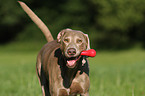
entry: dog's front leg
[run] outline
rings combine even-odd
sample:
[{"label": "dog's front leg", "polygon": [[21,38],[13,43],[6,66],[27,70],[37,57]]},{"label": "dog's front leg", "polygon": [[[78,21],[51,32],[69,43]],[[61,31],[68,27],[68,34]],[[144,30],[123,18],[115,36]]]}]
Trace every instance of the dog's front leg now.
[{"label": "dog's front leg", "polygon": [[84,93],[86,94],[79,95],[82,96],[89,96],[89,92]]}]

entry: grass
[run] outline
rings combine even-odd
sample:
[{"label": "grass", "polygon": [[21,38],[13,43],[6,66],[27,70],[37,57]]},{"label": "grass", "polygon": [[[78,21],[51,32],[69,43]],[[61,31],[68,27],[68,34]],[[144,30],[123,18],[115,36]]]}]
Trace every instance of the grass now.
[{"label": "grass", "polygon": [[[109,52],[105,51],[101,52],[98,52],[97,56],[94,58],[89,58],[90,64],[90,80],[91,84],[90,89],[90,96],[145,96],[145,88],[144,84],[145,80],[145,51],[140,49],[135,49],[126,51]],[[37,54],[40,49],[42,45],[36,43],[32,45],[28,43],[24,45],[19,43],[14,43],[16,44],[12,44],[4,46],[0,46],[0,96],[42,96],[41,92],[41,88],[40,88],[35,70],[36,58]]]},{"label": "grass", "polygon": [[145,80],[145,58],[145,51],[141,50],[129,50],[129,51],[111,52],[99,52],[95,59],[91,59],[90,62],[90,69],[91,85],[92,85],[90,89],[90,96],[145,96],[145,88],[144,84]]}]

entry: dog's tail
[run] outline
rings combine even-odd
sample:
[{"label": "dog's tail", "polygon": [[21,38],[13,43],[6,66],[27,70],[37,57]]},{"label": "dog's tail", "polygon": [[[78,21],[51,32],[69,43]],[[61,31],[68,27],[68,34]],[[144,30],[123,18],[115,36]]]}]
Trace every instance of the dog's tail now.
[{"label": "dog's tail", "polygon": [[54,40],[51,34],[51,33],[47,27],[35,13],[23,2],[19,1],[18,2],[21,6],[23,9],[28,15],[34,23],[38,26],[45,36],[45,37],[47,40],[49,42],[53,40]]}]

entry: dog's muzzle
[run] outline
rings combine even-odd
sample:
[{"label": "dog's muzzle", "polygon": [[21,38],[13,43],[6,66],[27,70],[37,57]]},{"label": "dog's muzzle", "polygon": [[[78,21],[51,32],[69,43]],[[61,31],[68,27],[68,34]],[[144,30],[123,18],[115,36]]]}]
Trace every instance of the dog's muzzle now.
[{"label": "dog's muzzle", "polygon": [[77,62],[80,58],[81,56],[79,54],[78,56],[75,48],[69,48],[67,51],[67,56],[66,60],[67,62],[67,66],[70,68],[74,68],[77,63]]}]

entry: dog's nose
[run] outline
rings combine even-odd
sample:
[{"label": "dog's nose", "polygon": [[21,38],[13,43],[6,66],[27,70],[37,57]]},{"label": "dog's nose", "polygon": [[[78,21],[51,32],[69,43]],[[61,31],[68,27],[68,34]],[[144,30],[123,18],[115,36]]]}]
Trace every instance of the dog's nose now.
[{"label": "dog's nose", "polygon": [[69,48],[67,52],[69,55],[75,55],[76,53],[76,49],[74,48]]}]

